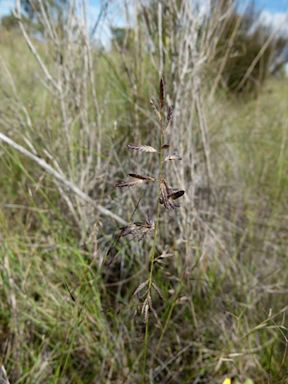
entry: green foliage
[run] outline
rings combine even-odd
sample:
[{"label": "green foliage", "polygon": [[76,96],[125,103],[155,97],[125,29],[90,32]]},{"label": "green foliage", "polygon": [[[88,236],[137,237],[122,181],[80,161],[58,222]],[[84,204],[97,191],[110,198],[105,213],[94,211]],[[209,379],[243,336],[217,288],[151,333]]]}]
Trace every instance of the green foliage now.
[{"label": "green foliage", "polygon": [[[4,30],[11,32],[18,32],[20,31],[18,21],[12,13],[9,13],[11,14],[2,17],[1,22],[1,28],[2,26]],[[23,14],[21,18],[22,22],[29,31],[33,31],[37,30],[36,26],[28,16],[24,15]]]},{"label": "green foliage", "polygon": [[2,17],[1,21],[1,25],[5,30],[9,31],[18,29],[18,23],[14,16],[11,13],[10,15],[4,16]]},{"label": "green foliage", "polygon": [[126,28],[114,27],[115,28],[111,28],[112,37],[111,41],[112,47],[116,45],[118,49],[124,49],[125,51],[129,51],[131,52],[134,48],[134,30],[130,28]]},{"label": "green foliage", "polygon": [[[270,27],[259,23],[260,11],[257,11],[252,3],[243,15],[234,10],[227,20],[217,47],[218,52],[216,56],[216,62],[220,65],[227,49],[231,50],[225,64],[222,74],[222,83],[232,92],[237,93],[245,91],[258,94],[264,83],[271,73],[279,73],[283,67],[288,61],[288,39],[278,34],[270,41],[271,35],[273,32]],[[269,40],[270,42],[264,50],[263,47]],[[231,49],[228,46],[232,43]]]},{"label": "green foliage", "polygon": [[[69,0],[47,0],[44,2],[42,2],[42,6],[44,7],[45,11],[49,13],[50,15],[52,14],[56,15],[63,12],[69,5]],[[21,0],[21,6],[22,8],[31,20],[38,18],[38,17],[41,12],[41,6],[38,0]]]}]

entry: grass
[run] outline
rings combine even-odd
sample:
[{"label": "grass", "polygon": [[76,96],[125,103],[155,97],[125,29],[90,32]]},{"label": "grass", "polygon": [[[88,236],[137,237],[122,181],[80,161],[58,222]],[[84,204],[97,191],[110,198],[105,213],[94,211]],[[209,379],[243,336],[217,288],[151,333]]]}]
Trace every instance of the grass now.
[{"label": "grass", "polygon": [[[132,295],[149,274],[149,260],[146,247],[122,237],[117,257],[108,268],[99,267],[116,234],[114,220],[86,210],[95,226],[91,225],[83,236],[50,176],[10,148],[1,144],[0,171],[0,273],[0,342],[1,360],[11,383],[125,383],[146,382],[185,383],[220,383],[227,377],[233,377],[236,382],[243,383],[250,377],[254,383],[284,383],[287,378],[287,270],[287,167],[288,163],[287,140],[287,80],[280,81],[271,79],[258,99],[243,102],[219,95],[206,105],[214,180],[214,195],[209,202],[204,189],[197,190],[195,208],[182,203],[181,211],[173,216],[163,214],[159,223],[161,230],[160,243],[171,248],[175,255],[153,269],[153,280],[163,293],[163,301],[156,295],[153,303],[159,322],[149,316],[149,333],[141,316],[132,318],[138,300]],[[125,193],[114,191],[115,180],[122,179],[128,171],[138,173],[140,166],[145,172],[156,165],[150,158],[128,157],[125,145],[130,144],[126,124],[133,125],[130,95],[123,96],[120,83],[108,72],[103,58],[96,70],[101,74],[101,90],[109,100],[109,106],[103,97],[104,132],[101,157],[106,160],[93,190],[96,200],[127,220],[137,208],[135,220],[140,221],[149,207],[151,196],[139,187],[137,194],[130,190]],[[57,138],[58,107],[40,87],[32,91],[43,97],[30,98],[27,79],[34,69],[34,62],[27,56],[25,73],[28,77],[23,80],[23,73],[14,73],[17,88],[22,90],[21,98],[26,103],[31,102],[31,113],[36,123],[42,121],[39,132],[62,161],[66,159]],[[156,94],[157,82],[141,90],[141,108],[148,107],[148,94]],[[141,117],[148,143],[153,134],[152,122],[141,109]],[[75,138],[73,169],[76,173],[82,147]],[[6,60],[15,60],[6,45]],[[43,151],[44,145],[33,136],[33,140]],[[45,129],[51,121],[52,129],[50,137]],[[119,64],[115,57],[108,57],[115,67]],[[1,129],[7,132],[8,127],[2,118]],[[75,205],[80,210],[82,202],[77,199]],[[120,128],[113,129],[115,120]]]}]

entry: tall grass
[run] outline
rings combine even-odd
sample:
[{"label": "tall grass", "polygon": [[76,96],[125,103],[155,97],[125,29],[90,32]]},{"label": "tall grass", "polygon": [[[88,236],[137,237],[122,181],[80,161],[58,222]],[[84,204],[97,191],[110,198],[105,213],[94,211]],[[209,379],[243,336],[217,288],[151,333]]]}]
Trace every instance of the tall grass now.
[{"label": "tall grass", "polygon": [[[56,59],[57,39],[46,44],[30,39],[56,83],[63,82],[63,93],[54,95],[34,56],[29,51],[20,35],[12,36],[13,41],[1,42],[1,75],[0,132],[34,156],[30,156],[2,142],[0,149],[0,288],[0,336],[1,364],[10,383],[123,383],[152,382],[175,383],[218,383],[229,377],[242,384],[249,378],[255,383],[285,383],[287,379],[287,237],[287,94],[287,81],[270,80],[257,100],[240,100],[216,92],[212,98],[202,75],[205,71],[205,58],[211,51],[217,35],[207,32],[200,45],[194,45],[200,20],[190,18],[184,6],[178,14],[179,20],[186,15],[188,40],[182,29],[170,28],[172,63],[168,61],[167,49],[158,38],[155,52],[141,49],[141,59],[125,52],[121,47],[105,54],[93,49],[86,40],[85,23],[80,23],[72,41],[65,35],[62,42],[64,58],[70,46],[76,62],[65,61],[62,68]],[[159,67],[163,70],[166,86],[166,101],[175,108],[170,145],[182,158],[181,165],[171,162],[168,182],[187,192],[181,198],[181,207],[167,215],[159,201],[156,182],[152,188],[115,189],[115,180],[126,179],[128,173],[158,178],[159,164],[153,157],[156,153],[139,153],[134,149],[153,144],[157,128],[157,115],[152,113],[148,98],[158,99]],[[146,215],[152,208],[152,201],[161,211],[156,243],[152,237],[139,242],[133,236],[142,236],[151,223]],[[147,288],[156,285],[152,298],[153,316],[147,294],[141,301],[140,316],[133,316],[141,286],[148,278]],[[143,42],[147,19],[138,18],[138,39]],[[160,32],[165,27],[158,22],[150,25]],[[26,70],[19,71],[19,61],[22,57]],[[71,11],[70,17],[77,21],[77,14]],[[117,243],[120,226],[123,234]],[[164,56],[158,55],[162,46]],[[90,54],[93,66],[88,65]]]}]

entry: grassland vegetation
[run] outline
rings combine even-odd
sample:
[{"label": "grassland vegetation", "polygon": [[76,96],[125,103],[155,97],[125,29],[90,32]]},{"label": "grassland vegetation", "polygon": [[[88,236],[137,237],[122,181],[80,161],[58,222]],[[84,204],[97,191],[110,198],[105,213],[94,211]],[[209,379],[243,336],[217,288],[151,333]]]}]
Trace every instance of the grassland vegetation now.
[{"label": "grassland vegetation", "polygon": [[[15,10],[18,28],[0,33],[0,357],[0,377],[4,383],[222,383],[227,376],[242,384],[250,377],[254,384],[287,382],[288,195],[288,108],[288,82],[281,71],[263,77],[263,84],[249,94],[255,73],[249,77],[250,85],[240,92],[230,93],[226,69],[230,66],[240,22],[230,2],[217,2],[209,15],[201,18],[188,2],[169,0],[165,3],[153,2],[148,6],[135,2],[136,23],[124,33],[119,29],[110,49],[102,50],[89,35],[85,11],[64,6],[61,30],[46,8],[39,8],[38,20],[42,23],[45,38],[38,39],[21,20],[21,8]],[[238,85],[250,70],[249,65],[241,75]],[[122,181],[139,185],[125,188]],[[172,204],[181,205],[176,209],[164,210]],[[140,315],[134,315],[140,303]],[[161,111],[162,125],[157,115]]]}]

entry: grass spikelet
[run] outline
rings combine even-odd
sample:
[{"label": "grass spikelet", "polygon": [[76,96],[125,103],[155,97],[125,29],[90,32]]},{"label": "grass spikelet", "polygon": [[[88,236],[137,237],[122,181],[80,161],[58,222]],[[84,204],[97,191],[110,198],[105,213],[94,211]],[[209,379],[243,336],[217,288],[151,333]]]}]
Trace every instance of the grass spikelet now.
[{"label": "grass spikelet", "polygon": [[150,106],[151,104],[152,108],[157,116],[160,122],[161,122],[162,118],[161,114],[158,108],[152,99],[148,100],[150,101]]},{"label": "grass spikelet", "polygon": [[168,110],[167,118],[166,123],[164,127],[163,134],[165,134],[170,126],[172,122],[173,114],[173,106],[170,106]]},{"label": "grass spikelet", "polygon": [[168,210],[170,209],[170,205],[168,199],[168,190],[166,180],[162,178],[160,182],[160,192],[161,198],[162,204],[164,204],[164,207]]},{"label": "grass spikelet", "polygon": [[140,174],[129,173],[129,176],[134,178],[139,179],[146,181],[155,181],[156,179],[152,177],[148,176],[138,175]]},{"label": "grass spikelet", "polygon": [[159,94],[159,99],[160,109],[163,110],[164,106],[165,93],[164,88],[164,82],[162,77],[160,81]]},{"label": "grass spikelet", "polygon": [[144,222],[136,222],[134,223],[121,228],[121,232],[120,237],[124,237],[128,235],[135,235],[135,237],[138,237],[138,241],[140,241],[144,239],[148,235],[153,233],[155,228],[155,216],[150,214],[149,213],[147,220]]},{"label": "grass spikelet", "polygon": [[184,195],[185,191],[181,190],[181,191],[174,192],[166,194],[164,187],[163,190],[163,195],[162,192],[162,188],[161,191],[161,196],[159,200],[160,204],[164,204],[165,207],[168,211],[170,208],[175,209],[180,208],[180,205],[177,204],[170,201],[170,199],[175,200],[179,198]]},{"label": "grass spikelet", "polygon": [[174,257],[174,254],[172,253],[166,253],[167,251],[167,250],[165,251],[154,260],[154,263],[164,264],[165,260],[165,259],[169,258]]},{"label": "grass spikelet", "polygon": [[156,152],[158,151],[154,148],[150,146],[144,145],[139,146],[133,145],[126,145],[126,148],[133,150],[135,150],[141,152]]},{"label": "grass spikelet", "polygon": [[139,298],[139,295],[140,291],[141,291],[148,285],[150,280],[148,278],[147,280],[139,285],[135,291],[134,290],[133,296],[138,296]]},{"label": "grass spikelet", "polygon": [[147,321],[149,308],[148,299],[147,297],[144,301],[143,305],[142,306],[142,312],[141,310],[143,317],[144,323],[148,322]]},{"label": "grass spikelet", "polygon": [[185,191],[184,190],[180,190],[176,192],[174,192],[168,195],[169,200],[170,198],[174,200],[178,199],[179,198],[185,194]]},{"label": "grass spikelet", "polygon": [[134,186],[140,184],[144,182],[144,179],[142,179],[138,178],[137,180],[125,181],[121,181],[116,184],[115,187],[119,188],[128,187]]},{"label": "grass spikelet", "polygon": [[162,300],[164,300],[162,293],[159,287],[153,282],[152,281],[152,286]]},{"label": "grass spikelet", "polygon": [[175,154],[167,156],[166,156],[164,160],[163,161],[163,162],[175,160],[182,160],[182,157],[179,156]]},{"label": "grass spikelet", "polygon": [[156,179],[152,177],[148,176],[143,176],[138,174],[130,173],[129,176],[136,180],[121,181],[115,184],[115,187],[120,188],[127,187],[131,187],[142,183],[146,181],[149,182],[153,181],[152,182],[156,181]]}]

